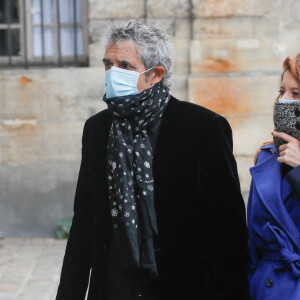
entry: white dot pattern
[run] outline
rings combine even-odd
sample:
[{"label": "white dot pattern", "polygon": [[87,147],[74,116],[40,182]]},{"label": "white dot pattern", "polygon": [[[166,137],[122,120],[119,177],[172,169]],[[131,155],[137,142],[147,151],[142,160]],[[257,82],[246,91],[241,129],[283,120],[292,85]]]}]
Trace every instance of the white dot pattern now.
[{"label": "white dot pattern", "polygon": [[[104,101],[108,103],[108,108],[113,112],[114,116],[109,136],[107,152],[107,176],[108,182],[109,200],[113,225],[118,241],[124,240],[124,231],[132,249],[139,249],[138,240],[138,229],[141,218],[149,218],[148,222],[155,233],[157,230],[156,218],[154,206],[154,181],[152,171],[152,149],[147,129],[162,117],[162,113],[169,102],[170,96],[169,90],[160,88],[162,84],[157,84],[151,88],[137,95],[106,99],[104,96]],[[141,205],[147,209],[148,213],[139,215]],[[135,259],[139,261],[139,256]],[[121,248],[126,245],[120,245]]]}]

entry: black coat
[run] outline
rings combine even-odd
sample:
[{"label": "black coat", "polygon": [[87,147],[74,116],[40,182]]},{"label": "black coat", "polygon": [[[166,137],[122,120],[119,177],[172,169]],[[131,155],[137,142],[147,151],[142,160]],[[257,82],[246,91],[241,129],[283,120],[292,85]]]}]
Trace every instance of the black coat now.
[{"label": "black coat", "polygon": [[[230,126],[224,118],[200,106],[178,100],[172,97],[164,113],[159,133],[153,161],[153,172],[155,183],[155,202],[158,225],[160,250],[156,257],[159,275],[159,280],[154,288],[159,291],[160,299],[243,300],[248,298],[247,267],[247,235],[244,203],[241,195],[235,159],[232,153],[232,135]],[[112,115],[107,109],[86,120],[83,135],[82,158],[74,204],[74,216],[63,264],[57,300],[83,300],[88,285],[90,269],[91,274],[88,300],[104,300],[105,280],[104,273],[108,240],[111,226],[106,175],[106,150],[112,119]]]}]

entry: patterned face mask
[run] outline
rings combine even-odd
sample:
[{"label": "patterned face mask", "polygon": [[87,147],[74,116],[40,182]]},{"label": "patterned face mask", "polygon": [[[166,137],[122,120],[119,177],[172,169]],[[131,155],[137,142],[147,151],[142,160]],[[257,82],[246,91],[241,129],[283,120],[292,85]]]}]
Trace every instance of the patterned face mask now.
[{"label": "patterned face mask", "polygon": [[[299,140],[300,140],[300,100],[279,100],[275,103],[274,114],[273,118],[274,122],[275,130],[279,132],[283,132]],[[277,137],[273,137],[274,144],[277,151],[279,154],[279,147],[287,142]]]}]

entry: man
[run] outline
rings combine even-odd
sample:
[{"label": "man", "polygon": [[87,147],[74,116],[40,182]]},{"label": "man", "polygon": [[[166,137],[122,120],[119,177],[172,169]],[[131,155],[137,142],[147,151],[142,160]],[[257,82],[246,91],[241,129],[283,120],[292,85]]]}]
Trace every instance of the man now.
[{"label": "man", "polygon": [[179,299],[239,299],[248,299],[246,268],[247,264],[247,241],[244,202],[241,195],[235,160],[232,153],[232,136],[230,126],[224,118],[202,107],[175,99],[169,93],[174,55],[173,47],[162,30],[147,25],[140,21],[116,24],[107,31],[106,51],[103,60],[106,69],[105,100],[109,107],[86,121],[83,134],[82,159],[74,205],[74,216],[63,264],[60,284],[56,300],[83,300],[89,284],[88,300]]}]

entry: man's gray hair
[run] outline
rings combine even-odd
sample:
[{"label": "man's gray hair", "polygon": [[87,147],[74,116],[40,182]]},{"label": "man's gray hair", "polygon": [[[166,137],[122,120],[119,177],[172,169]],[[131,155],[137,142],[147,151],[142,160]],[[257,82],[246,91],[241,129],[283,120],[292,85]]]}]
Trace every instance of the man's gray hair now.
[{"label": "man's gray hair", "polygon": [[165,68],[165,73],[162,82],[168,89],[172,84],[171,78],[173,71],[173,65],[175,54],[173,44],[170,42],[168,34],[159,28],[147,24],[142,20],[131,20],[126,22],[124,21],[116,23],[108,28],[103,37],[103,43],[106,48],[112,43],[118,43],[125,40],[129,40],[133,41],[141,60],[144,64],[146,70],[156,66],[161,66]]}]

